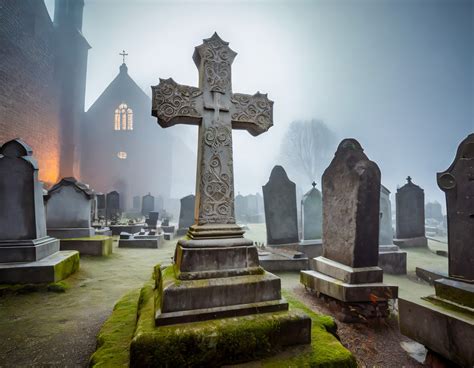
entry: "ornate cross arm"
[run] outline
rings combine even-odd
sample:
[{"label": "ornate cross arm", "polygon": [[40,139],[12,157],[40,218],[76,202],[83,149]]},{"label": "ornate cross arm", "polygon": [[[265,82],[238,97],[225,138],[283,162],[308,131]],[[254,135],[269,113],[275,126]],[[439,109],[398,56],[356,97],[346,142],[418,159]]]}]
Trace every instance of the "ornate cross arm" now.
[{"label": "ornate cross arm", "polygon": [[178,123],[196,125],[200,124],[202,117],[202,113],[203,99],[202,92],[199,88],[178,84],[172,78],[164,79],[160,79],[158,86],[152,86],[152,115],[157,117],[159,125],[164,128],[172,126]]},{"label": "ornate cross arm", "polygon": [[273,101],[269,100],[266,94],[257,93],[253,95],[234,93],[231,98],[231,112],[232,128],[237,129],[244,129],[250,132],[254,136],[256,136],[267,131],[273,124]]}]

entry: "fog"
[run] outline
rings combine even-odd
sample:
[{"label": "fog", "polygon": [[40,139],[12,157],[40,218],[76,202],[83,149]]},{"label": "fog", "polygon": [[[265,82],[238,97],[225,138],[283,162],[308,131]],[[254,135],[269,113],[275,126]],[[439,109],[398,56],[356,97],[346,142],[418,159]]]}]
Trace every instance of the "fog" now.
[{"label": "fog", "polygon": [[[368,156],[378,164],[382,173],[382,183],[394,193],[398,185],[403,185],[408,174],[425,190],[426,200],[437,200],[444,204],[444,195],[436,186],[436,172],[445,170],[453,160],[457,146],[464,137],[474,130],[473,96],[474,84],[473,50],[474,46],[474,7],[472,1],[449,0],[297,1],[224,1],[206,2],[192,1],[85,0],[83,32],[92,47],[89,53],[86,100],[86,108],[90,106],[115,76],[122,60],[118,53],[125,49],[129,55],[127,61],[130,75],[147,94],[158,79],[171,77],[179,83],[197,86],[197,70],[192,60],[193,48],[216,31],[238,54],[233,64],[233,92],[252,93],[259,91],[266,93],[274,102],[274,126],[266,133],[254,138],[245,131],[234,131],[235,192],[256,193],[267,181],[272,167],[277,164],[280,145],[290,122],[297,119],[322,119],[334,132],[339,140],[350,136],[359,140]],[[195,153],[197,143],[197,126],[176,126],[168,129],[175,129]],[[173,195],[179,197],[194,191],[194,183],[190,183],[189,188]],[[310,183],[297,182],[304,192],[310,188]],[[54,0],[46,0],[48,9],[52,15]]]}]

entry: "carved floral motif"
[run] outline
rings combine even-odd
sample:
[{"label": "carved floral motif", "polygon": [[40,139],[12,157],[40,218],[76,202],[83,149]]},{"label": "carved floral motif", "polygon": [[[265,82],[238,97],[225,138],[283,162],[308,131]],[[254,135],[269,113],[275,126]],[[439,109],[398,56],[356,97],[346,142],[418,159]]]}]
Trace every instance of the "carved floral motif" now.
[{"label": "carved floral motif", "polygon": [[259,134],[268,130],[273,124],[273,101],[269,100],[266,94],[257,93],[253,96],[251,95],[236,93],[232,95],[231,101],[233,105],[232,121],[251,124],[255,124],[257,126],[249,128]]}]

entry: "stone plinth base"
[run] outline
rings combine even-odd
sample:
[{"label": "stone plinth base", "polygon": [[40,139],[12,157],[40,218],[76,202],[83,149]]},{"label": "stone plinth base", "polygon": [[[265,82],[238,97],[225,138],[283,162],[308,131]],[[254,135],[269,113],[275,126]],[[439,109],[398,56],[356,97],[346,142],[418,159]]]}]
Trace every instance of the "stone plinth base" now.
[{"label": "stone plinth base", "polygon": [[110,230],[112,231],[112,235],[114,236],[118,236],[121,232],[125,232],[133,234],[139,232],[142,228],[146,227],[146,224],[142,223],[141,224],[127,225],[109,225]]},{"label": "stone plinth base", "polygon": [[133,248],[137,249],[141,248],[156,249],[160,248],[160,237],[156,237],[152,239],[146,238],[142,238],[136,239],[138,238],[124,239],[119,239],[118,243],[118,247],[121,248]]},{"label": "stone plinth base", "polygon": [[46,283],[57,282],[66,278],[79,269],[79,253],[76,251],[61,251],[53,254],[38,261],[32,262],[4,263],[0,263],[0,284],[15,284],[38,283]]},{"label": "stone plinth base", "polygon": [[423,237],[410,238],[402,239],[393,239],[393,243],[401,248],[422,247],[427,247],[428,245],[427,238],[423,236]]},{"label": "stone plinth base", "polygon": [[110,236],[112,236],[112,231],[107,227],[108,228],[103,228],[97,229],[96,227],[95,231],[95,235]]},{"label": "stone plinth base", "polygon": [[317,257],[313,263],[313,270],[341,281],[350,284],[381,283],[383,280],[383,272],[381,268],[377,267],[372,267],[354,268],[340,263],[324,257]]},{"label": "stone plinth base", "polygon": [[438,270],[432,269],[427,269],[419,267],[416,267],[416,273],[417,277],[427,282],[431,285],[433,285],[435,281],[443,278],[447,278],[449,274],[445,271]]},{"label": "stone plinth base", "polygon": [[76,238],[91,237],[95,235],[95,229],[91,227],[91,228],[47,228],[47,234],[52,237],[60,239],[72,238]]},{"label": "stone plinth base", "polygon": [[61,239],[60,244],[60,250],[75,250],[79,251],[80,255],[105,256],[112,254],[113,244],[111,236],[103,236],[98,235],[88,238]]},{"label": "stone plinth base", "polygon": [[389,247],[383,246],[379,246],[379,255],[378,266],[385,272],[389,274],[407,274],[407,253],[400,251],[397,246]]},{"label": "stone plinth base", "polygon": [[268,252],[264,252],[261,254],[259,254],[259,258],[260,266],[266,270],[272,272],[298,272],[309,268],[309,260],[306,256],[302,258],[294,258],[283,254],[279,254]]},{"label": "stone plinth base", "polygon": [[424,345],[429,349],[437,353],[455,363],[463,367],[470,367],[474,366],[474,351],[473,347],[474,335],[474,313],[473,309],[462,309],[448,303],[446,304],[439,300],[409,300],[400,298],[398,302],[400,330],[402,334]]},{"label": "stone plinth base", "polygon": [[0,241],[0,263],[19,262],[32,262],[40,260],[59,251],[59,240],[48,236],[47,237],[31,240],[7,241]]},{"label": "stone plinth base", "polygon": [[314,240],[303,240],[298,244],[297,249],[299,251],[303,253],[310,259],[315,258],[321,256],[323,251],[322,246],[322,240],[320,239],[316,239]]}]

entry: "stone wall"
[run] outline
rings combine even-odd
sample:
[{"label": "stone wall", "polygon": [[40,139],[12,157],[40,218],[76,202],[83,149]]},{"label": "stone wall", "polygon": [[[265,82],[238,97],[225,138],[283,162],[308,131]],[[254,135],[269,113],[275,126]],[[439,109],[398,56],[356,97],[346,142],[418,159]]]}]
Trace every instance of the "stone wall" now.
[{"label": "stone wall", "polygon": [[50,183],[57,182],[59,173],[60,143],[60,129],[58,90],[55,81],[55,52],[54,27],[43,2],[35,0],[24,0],[20,1],[0,0],[0,47],[1,51],[0,66],[0,143],[18,137],[23,139],[33,148],[34,156],[39,160],[40,174],[40,180]]}]

